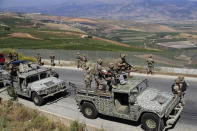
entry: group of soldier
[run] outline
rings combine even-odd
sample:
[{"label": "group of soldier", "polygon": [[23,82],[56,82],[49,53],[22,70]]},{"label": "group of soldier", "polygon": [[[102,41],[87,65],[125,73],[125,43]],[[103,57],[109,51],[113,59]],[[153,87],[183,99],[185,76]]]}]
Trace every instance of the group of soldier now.
[{"label": "group of soldier", "polygon": [[177,95],[181,98],[181,102],[183,106],[185,106],[184,97],[184,96],[189,85],[185,80],[183,76],[177,76],[179,77],[174,80],[175,81],[172,86],[172,90],[173,94],[179,94]]},{"label": "group of soldier", "polygon": [[[37,64],[41,66],[45,64],[42,62],[42,58],[40,54],[41,53],[37,53]],[[55,66],[55,56],[53,52],[50,56],[50,60],[51,66]]]},{"label": "group of soldier", "polygon": [[[126,54],[122,54],[121,53],[120,58],[117,63],[109,63],[108,67],[104,67],[102,58],[97,59],[97,61],[93,68],[94,69],[90,69],[90,67],[88,67],[86,63],[88,61],[80,61],[84,59],[78,59],[81,58],[79,53],[77,53],[77,60],[78,68],[82,68],[84,71],[84,78],[85,84],[87,89],[90,89],[91,87],[92,78],[94,78],[95,82],[95,91],[103,91],[107,93],[108,93],[113,89],[111,88],[116,88],[117,82],[117,77],[118,77],[123,73],[128,73],[128,77],[130,77],[131,68],[133,68],[133,66],[129,64],[126,60]],[[105,80],[107,83],[107,85],[104,90],[103,82]],[[116,69],[115,66],[115,65],[117,65]],[[82,66],[81,64],[82,62]]]}]

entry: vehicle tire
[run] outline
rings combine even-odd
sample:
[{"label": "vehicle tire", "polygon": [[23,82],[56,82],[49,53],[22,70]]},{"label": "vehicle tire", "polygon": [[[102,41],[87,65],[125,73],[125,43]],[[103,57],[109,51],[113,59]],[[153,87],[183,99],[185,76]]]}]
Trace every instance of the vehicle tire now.
[{"label": "vehicle tire", "polygon": [[40,106],[44,103],[44,99],[35,92],[33,92],[32,97],[32,99],[35,105]]},{"label": "vehicle tire", "polygon": [[81,110],[84,116],[90,119],[93,119],[97,118],[98,112],[94,105],[91,103],[86,102],[82,104],[82,106]]},{"label": "vehicle tire", "polygon": [[162,131],[162,130],[164,127],[164,123],[163,119],[159,118],[156,114],[150,113],[146,113],[142,116],[141,120],[142,128],[146,130],[144,131]]}]

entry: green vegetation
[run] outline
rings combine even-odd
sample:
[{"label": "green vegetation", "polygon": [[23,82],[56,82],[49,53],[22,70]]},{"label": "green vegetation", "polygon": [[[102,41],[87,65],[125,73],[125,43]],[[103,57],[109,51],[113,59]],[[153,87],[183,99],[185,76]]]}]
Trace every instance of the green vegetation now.
[{"label": "green vegetation", "polygon": [[13,101],[4,101],[0,103],[0,130],[3,131],[84,131],[86,125],[84,124],[82,124],[76,121],[73,122],[70,127],[66,127],[60,122],[55,122],[51,121],[46,117],[41,114],[37,111],[26,107],[20,104],[12,102]]},{"label": "green vegetation", "polygon": [[5,56],[8,56],[8,53],[11,52],[12,53],[17,52],[19,56],[19,60],[23,60],[27,61],[36,62],[36,59],[33,57],[24,56],[22,53],[20,53],[13,49],[3,49],[2,52]]},{"label": "green vegetation", "polygon": [[[1,18],[1,21],[12,27],[10,32],[0,31],[0,47],[3,48],[10,48],[31,49],[55,49],[76,50],[93,50],[114,51],[144,51],[149,51],[149,50],[141,48],[131,47],[127,47],[116,45],[113,44],[104,40],[97,40],[89,38],[81,38],[79,33],[67,31],[57,31],[50,30],[46,31],[46,29],[38,29],[27,27],[24,26],[28,26],[32,24],[29,20],[25,20],[16,18],[9,18],[5,17],[7,18]],[[13,33],[27,33],[33,37],[35,38],[24,37],[23,38],[14,36],[8,36],[8,34],[12,34]]]}]

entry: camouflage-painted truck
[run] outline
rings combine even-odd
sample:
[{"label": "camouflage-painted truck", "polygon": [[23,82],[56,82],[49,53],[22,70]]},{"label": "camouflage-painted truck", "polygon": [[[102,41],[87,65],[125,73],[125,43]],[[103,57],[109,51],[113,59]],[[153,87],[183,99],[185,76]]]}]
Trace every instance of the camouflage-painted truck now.
[{"label": "camouflage-painted truck", "polygon": [[133,121],[137,121],[141,122],[142,128],[148,131],[158,131],[163,130],[172,126],[176,121],[180,115],[183,109],[180,103],[180,98],[178,95],[174,95],[170,93],[165,92],[161,92],[155,89],[148,88],[148,83],[147,79],[130,78],[124,85],[119,84],[117,88],[112,89],[111,95],[107,95],[100,93],[96,93],[93,91],[82,89],[78,89],[76,92],[76,101],[80,109],[84,116],[88,118],[93,119],[97,117],[98,113],[103,114],[109,116],[120,118]]},{"label": "camouflage-painted truck", "polygon": [[[15,90],[17,95],[20,95],[29,98],[31,98],[35,104],[36,105],[40,106],[44,103],[44,99],[48,97],[53,96],[58,93],[65,93],[67,89],[67,83],[60,79],[53,76],[51,70],[52,69],[42,68],[38,68],[37,70],[37,67],[33,65],[30,67],[26,64],[20,64],[19,67],[19,72],[17,77],[14,77],[13,84]],[[11,86],[11,81],[8,75],[4,75],[4,86]]]}]

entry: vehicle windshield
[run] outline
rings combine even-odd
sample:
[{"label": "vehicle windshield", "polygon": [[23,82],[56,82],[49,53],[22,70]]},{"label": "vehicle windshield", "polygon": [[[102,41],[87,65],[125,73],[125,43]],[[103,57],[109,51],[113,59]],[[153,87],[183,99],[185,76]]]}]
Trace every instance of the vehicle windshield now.
[{"label": "vehicle windshield", "polygon": [[142,92],[147,88],[147,81],[146,80],[144,81],[134,88],[133,89],[131,92],[132,93],[140,94]]},{"label": "vehicle windshield", "polygon": [[42,72],[41,74],[40,72],[40,79],[43,79],[48,77],[50,75],[46,72]]},{"label": "vehicle windshield", "polygon": [[37,74],[29,77],[27,77],[26,81],[28,82],[26,83],[31,83],[39,80],[39,75]]}]

